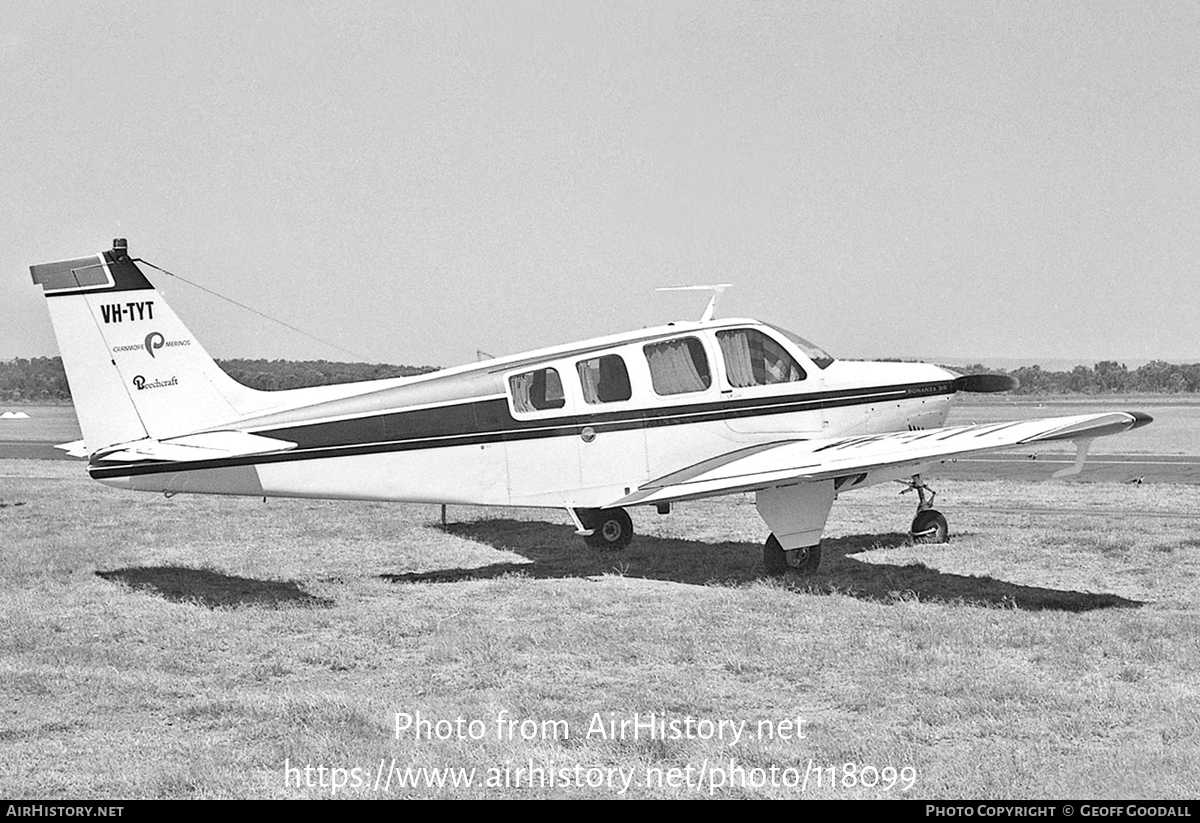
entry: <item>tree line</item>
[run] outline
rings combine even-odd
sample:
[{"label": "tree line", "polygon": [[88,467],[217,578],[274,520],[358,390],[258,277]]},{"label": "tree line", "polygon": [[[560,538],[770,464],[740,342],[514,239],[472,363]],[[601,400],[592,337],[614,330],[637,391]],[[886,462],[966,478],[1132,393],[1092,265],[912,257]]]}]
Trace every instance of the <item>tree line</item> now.
[{"label": "tree line", "polygon": [[[1009,374],[1020,382],[1020,388],[1012,393],[1023,395],[1079,394],[1085,395],[1155,393],[1171,394],[1200,392],[1200,363],[1175,364],[1155,360],[1133,370],[1115,361],[1101,361],[1092,366],[1079,365],[1068,371],[1046,370],[1037,365],[1008,370],[989,368],[981,364],[945,367],[962,374],[987,373]],[[240,383],[259,390],[277,390],[415,375],[436,371],[433,367],[324,361],[308,361],[231,359],[216,361],[222,369]],[[60,357],[35,357],[0,361],[0,402],[67,402],[71,398]]]},{"label": "tree line", "polygon": [[1097,395],[1110,394],[1172,394],[1200,392],[1200,363],[1175,364],[1155,359],[1133,370],[1115,361],[1100,361],[1091,367],[1079,365],[1068,371],[1046,370],[1037,365],[1025,366],[1012,370],[988,368],[980,364],[946,367],[961,374],[986,373],[1008,374],[1019,381],[1020,387],[1011,393],[1025,395],[1071,394]]},{"label": "tree line", "polygon": [[[276,390],[417,375],[437,370],[431,367],[337,362],[248,359],[216,360],[223,370],[238,382],[255,389]],[[0,361],[0,402],[68,402],[71,396],[60,357],[35,357]]]}]

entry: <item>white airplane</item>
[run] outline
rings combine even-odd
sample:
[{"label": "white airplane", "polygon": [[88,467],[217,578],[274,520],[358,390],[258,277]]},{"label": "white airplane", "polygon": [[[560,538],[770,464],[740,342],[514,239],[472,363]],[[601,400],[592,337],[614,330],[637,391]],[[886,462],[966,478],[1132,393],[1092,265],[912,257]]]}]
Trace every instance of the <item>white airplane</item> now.
[{"label": "white airplane", "polygon": [[212,360],[129,256],[123,239],[108,252],[30,267],[34,282],[44,289],[80,423],[90,476],[111,486],[140,491],[562,508],[591,546],[621,548],[633,537],[627,506],[654,505],[665,514],[674,502],[753,491],[758,511],[770,530],[763,561],[769,573],[816,570],[825,523],[837,494],[885,481],[903,481],[918,492],[918,510],[910,531],[918,541],[945,541],[949,530],[921,476],[934,464],[960,456],[1052,441],[1076,441],[1077,462],[1056,476],[1081,470],[1092,438],[1136,429],[1152,420],[1140,412],[1117,412],[944,428],[945,419],[959,391],[999,391],[1015,386],[1007,376],[961,376],[930,364],[839,361],[797,335],[751,319],[713,319],[716,295],[699,322],[681,322],[479,362],[413,377],[271,392],[255,391],[232,380]]}]

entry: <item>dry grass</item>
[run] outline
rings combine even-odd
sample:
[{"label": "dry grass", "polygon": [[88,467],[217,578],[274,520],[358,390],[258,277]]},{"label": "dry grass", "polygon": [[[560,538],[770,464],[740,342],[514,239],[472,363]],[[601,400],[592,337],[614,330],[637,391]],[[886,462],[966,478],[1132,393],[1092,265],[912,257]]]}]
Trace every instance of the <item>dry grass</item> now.
[{"label": "dry grass", "polygon": [[[481,783],[488,768],[600,766],[634,771],[631,797],[694,796],[688,788],[645,786],[646,771],[735,761],[745,768],[807,768],[810,763],[915,769],[910,798],[1164,798],[1193,796],[1200,767],[1200,542],[1195,535],[1200,490],[1194,487],[979,483],[940,484],[954,539],[948,546],[909,546],[902,534],[913,505],[888,486],[845,496],[834,508],[820,574],[784,582],[760,578],[761,527],[750,501],[740,497],[683,507],[670,517],[634,511],[639,538],[622,554],[584,550],[557,513],[451,509],[452,526],[441,529],[435,507],[135,495],[92,484],[69,462],[6,461],[0,467],[0,642],[0,795],[11,797],[321,797],[331,790],[285,783],[284,764],[360,768],[370,784],[379,765],[477,768]],[[627,720],[635,713],[749,722],[804,717],[804,740],[607,740],[583,736],[593,714]],[[571,738],[494,739],[425,741],[394,737],[397,711],[438,719],[566,721]],[[338,796],[613,797],[609,787],[476,787],[341,791]],[[721,797],[858,797],[880,791],[824,786],[716,788]]]}]

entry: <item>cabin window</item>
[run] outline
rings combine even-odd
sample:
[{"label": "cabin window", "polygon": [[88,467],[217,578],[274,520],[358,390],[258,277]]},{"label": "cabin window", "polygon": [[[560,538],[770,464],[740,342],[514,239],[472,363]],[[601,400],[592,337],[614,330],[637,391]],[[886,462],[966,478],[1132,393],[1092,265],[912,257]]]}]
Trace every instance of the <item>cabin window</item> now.
[{"label": "cabin window", "polygon": [[654,391],[661,396],[703,391],[711,385],[711,374],[702,343],[694,336],[645,345],[644,350],[651,374]]},{"label": "cabin window", "polygon": [[772,385],[801,381],[806,378],[806,373],[779,343],[761,332],[753,329],[736,329],[717,333],[729,384],[736,388]]},{"label": "cabin window", "polygon": [[605,355],[576,363],[585,402],[589,404],[609,403],[629,400],[632,395],[628,373],[623,359],[617,355]]},{"label": "cabin window", "polygon": [[513,401],[514,412],[523,413],[562,408],[566,403],[560,376],[554,368],[546,368],[511,376],[509,380]]}]

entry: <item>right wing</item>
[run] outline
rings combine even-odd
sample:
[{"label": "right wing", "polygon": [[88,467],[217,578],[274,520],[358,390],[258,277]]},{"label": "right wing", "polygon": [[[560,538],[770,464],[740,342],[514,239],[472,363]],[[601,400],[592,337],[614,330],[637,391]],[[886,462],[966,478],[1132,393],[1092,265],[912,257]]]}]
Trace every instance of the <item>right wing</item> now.
[{"label": "right wing", "polygon": [[847,482],[850,486],[859,485],[870,472],[886,471],[890,473],[966,455],[1052,441],[1081,441],[1081,460],[1090,439],[1123,432],[1152,422],[1149,416],[1139,412],[1112,412],[1106,413],[932,429],[843,438],[776,442],[733,451],[647,482],[636,491],[613,503],[609,507],[669,502],[756,490],[795,483],[833,479],[838,490]]}]

